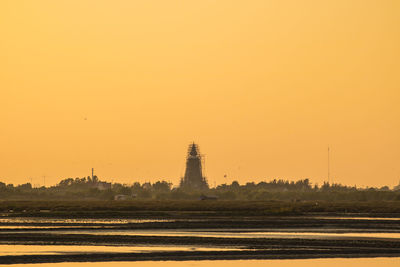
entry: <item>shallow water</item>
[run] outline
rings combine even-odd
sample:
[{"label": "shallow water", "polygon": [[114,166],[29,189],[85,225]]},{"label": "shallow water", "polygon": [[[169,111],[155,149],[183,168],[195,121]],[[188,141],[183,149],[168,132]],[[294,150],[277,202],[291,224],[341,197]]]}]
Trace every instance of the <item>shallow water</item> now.
[{"label": "shallow water", "polygon": [[72,266],[77,267],[151,267],[184,267],[188,266],[195,267],[225,266],[236,267],[247,267],[251,265],[253,267],[293,267],[291,266],[300,267],[308,267],[312,266],[323,267],[335,267],[339,266],[348,267],[376,267],[374,266],[383,267],[397,267],[400,263],[400,258],[368,258],[346,259],[342,259],[319,259],[285,260],[230,260],[232,261],[221,260],[209,261],[211,260],[197,261],[158,261],[136,262],[112,262],[86,263],[70,263],[20,264],[12,265],[10,266],[31,267],[49,267],[53,266],[60,267],[68,267]]},{"label": "shallow water", "polygon": [[[124,224],[128,224],[152,222],[170,222],[175,220],[156,220],[118,219],[70,219],[48,218],[4,218],[0,219],[0,229],[2,234],[13,233],[35,233],[76,234],[107,235],[143,236],[196,237],[239,238],[277,238],[324,239],[388,239],[400,241],[400,231],[392,233],[369,230],[365,233],[363,229],[304,228],[288,229],[203,229],[153,230],[115,229],[113,228],[125,228]],[[321,266],[333,266],[339,264],[346,266],[361,266],[365,267],[374,266],[385,266],[389,267],[400,266],[400,258],[370,258],[366,259],[321,259],[299,260],[256,260],[208,261],[210,260],[176,262],[172,261],[138,262],[77,263],[37,264],[12,265],[16,266],[33,266],[40,267],[57,266],[61,267],[70,266],[116,267],[135,266],[153,267],[186,266],[196,266],[201,267],[231,265],[235,267],[247,267],[251,263],[252,267],[265,266],[279,267],[294,266],[298,267]],[[58,246],[44,245],[0,245],[0,256],[15,255],[47,255],[93,253],[148,253],[162,251],[225,251],[243,249],[239,247],[226,248],[222,247],[165,246],[94,246],[56,245]],[[369,218],[327,217],[323,219],[342,219],[347,220],[351,219],[380,220],[394,220],[399,218]]]},{"label": "shallow water", "polygon": [[59,230],[75,228],[80,228],[97,229],[112,228],[110,227],[102,226],[82,225],[76,226],[72,225],[68,226],[52,226],[24,225],[0,225],[0,230],[10,230],[10,231],[14,230],[27,229],[28,232],[31,229],[38,229]]},{"label": "shallow water", "polygon": [[[127,224],[159,222],[173,222],[178,220],[170,219],[118,219],[114,218],[108,219],[87,219],[79,218],[75,219],[55,218],[31,217],[10,217],[6,216],[2,217],[0,215],[0,223],[31,224],[37,223],[50,224],[99,224],[103,225],[112,224]],[[324,216],[317,216],[313,217],[307,216],[306,219],[315,219],[338,220],[368,220],[391,221],[400,221],[400,217],[348,217],[340,216],[336,217]],[[184,219],[183,221],[207,221],[207,219]],[[296,219],[300,219],[303,217],[296,217]],[[292,216],[287,218],[293,218]]]},{"label": "shallow water", "polygon": [[18,223],[22,224],[39,223],[71,224],[120,224],[137,223],[160,222],[171,222],[176,220],[154,219],[74,219],[54,218],[32,217],[4,217],[0,219],[0,223]]},{"label": "shallow water", "polygon": [[306,218],[323,219],[329,219],[346,220],[381,220],[396,221],[400,221],[400,218],[398,217],[350,217],[352,216],[347,217],[343,216],[339,217],[331,217],[327,216],[323,217],[318,217],[319,216],[315,217],[308,217]]},{"label": "shallow water", "polygon": [[170,251],[225,251],[238,250],[233,248],[212,247],[174,246],[122,246],[85,246],[63,245],[0,245],[0,256],[19,255],[44,255],[67,254],[75,254],[98,253],[134,253],[147,252]]},{"label": "shallow water", "polygon": [[[276,231],[259,231],[239,232],[227,230],[209,231],[204,231],[194,230],[190,231],[172,230],[110,230],[106,229],[68,230],[51,231],[52,233],[63,234],[80,234],[103,235],[115,235],[138,236],[166,236],[173,237],[171,236],[182,237],[186,236],[195,237],[206,237],[229,238],[293,238],[316,239],[358,239],[367,238],[390,239],[400,239],[400,233],[360,232],[331,233],[323,232],[290,232],[286,231],[282,232]],[[24,233],[50,233],[47,231],[24,231]],[[11,230],[6,233],[21,233],[21,231],[15,232]]]}]

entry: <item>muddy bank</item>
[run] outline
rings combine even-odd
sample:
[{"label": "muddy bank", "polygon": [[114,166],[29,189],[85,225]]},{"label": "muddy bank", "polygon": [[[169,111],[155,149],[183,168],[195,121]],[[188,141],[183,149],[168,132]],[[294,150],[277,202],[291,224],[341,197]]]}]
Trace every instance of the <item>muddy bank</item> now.
[{"label": "muddy bank", "polygon": [[[89,202],[84,204],[76,202],[0,202],[0,211],[4,212],[0,218],[0,244],[26,246],[29,252],[29,245],[68,246],[114,246],[117,252],[107,253],[103,252],[95,253],[90,252],[74,253],[63,252],[59,254],[43,255],[0,255],[0,264],[21,263],[83,262],[110,261],[209,260],[333,258],[338,257],[400,257],[400,239],[393,238],[332,236],[320,238],[274,237],[243,237],[243,235],[234,237],[231,233],[281,231],[285,232],[352,233],[400,233],[400,220],[395,219],[398,215],[395,211],[400,210],[398,203],[325,203],[253,202],[196,202],[192,201],[170,202],[133,202]],[[151,246],[168,247],[173,249],[159,251],[127,253],[117,249],[122,246],[127,247],[141,246],[146,247]],[[179,236],[157,235],[157,230],[186,231],[190,233]],[[199,236],[189,235],[198,231],[223,233],[227,236]],[[134,230],[148,230],[149,235],[140,235]],[[182,246],[193,250],[175,251]],[[364,213],[348,213],[350,208]],[[373,218],[389,216],[393,218]],[[207,251],[197,250],[206,247]],[[332,217],[338,215],[343,218]],[[356,218],[360,216],[369,218]]]},{"label": "muddy bank", "polygon": [[278,215],[284,216],[320,214],[325,216],[334,215],[346,216],[351,215],[387,217],[399,217],[400,213],[400,201],[339,202],[309,201],[292,202],[288,201],[191,201],[180,201],[166,200],[162,201],[152,200],[133,200],[131,201],[16,201],[0,201],[0,212],[8,216],[27,217],[34,217],[41,216],[45,217],[84,218],[156,218],[171,219],[216,218],[230,218],[239,216],[243,217],[272,216]]},{"label": "muddy bank", "polygon": [[334,239],[313,239],[291,238],[247,238],[211,237],[175,236],[138,236],[116,235],[100,235],[78,234],[62,234],[9,233],[5,234],[0,234],[0,244],[41,245],[99,245],[120,246],[139,245],[143,246],[154,245],[176,246],[180,245],[191,246],[220,247],[235,248],[258,249],[295,248],[319,249],[342,248],[373,248],[377,251],[388,250],[400,250],[400,240],[396,239],[360,238],[344,239],[340,238]]},{"label": "muddy bank", "polygon": [[[171,229],[210,229],[208,230],[229,229],[244,231],[254,229],[269,229],[267,230],[282,229],[292,230],[301,229],[306,232],[309,229],[319,229],[329,231],[335,230],[339,231],[378,232],[400,232],[400,220],[370,219],[366,220],[362,219],[324,218],[307,217],[303,216],[293,217],[286,217],[243,218],[233,218],[229,220],[223,219],[210,218],[198,220],[180,220],[153,222],[123,223],[100,223],[46,222],[40,222],[40,216],[38,222],[18,222],[8,221],[0,222],[0,233],[11,230],[16,231],[40,231],[42,227],[46,227],[46,231],[56,231],[64,226],[74,230],[97,229],[132,230],[148,230]],[[22,226],[25,228],[17,228]]]},{"label": "muddy bank", "polygon": [[0,256],[0,264],[46,263],[75,262],[93,262],[138,261],[165,261],[169,260],[178,261],[209,260],[233,260],[256,259],[300,259],[323,258],[349,258],[372,257],[400,257],[400,251],[395,250],[378,253],[373,249],[344,249],[321,250],[317,251],[309,250],[298,250],[294,251],[289,249],[272,250],[239,251],[230,251],[184,252],[180,251],[172,252],[133,253],[117,253],[95,254],[44,255],[3,256]]}]

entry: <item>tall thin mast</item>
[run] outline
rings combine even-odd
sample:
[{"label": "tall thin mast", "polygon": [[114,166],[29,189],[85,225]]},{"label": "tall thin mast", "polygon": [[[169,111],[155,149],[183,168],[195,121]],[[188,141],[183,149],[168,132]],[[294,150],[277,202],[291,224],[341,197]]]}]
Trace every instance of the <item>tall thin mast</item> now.
[{"label": "tall thin mast", "polygon": [[330,183],[330,149],[328,145],[328,183]]}]

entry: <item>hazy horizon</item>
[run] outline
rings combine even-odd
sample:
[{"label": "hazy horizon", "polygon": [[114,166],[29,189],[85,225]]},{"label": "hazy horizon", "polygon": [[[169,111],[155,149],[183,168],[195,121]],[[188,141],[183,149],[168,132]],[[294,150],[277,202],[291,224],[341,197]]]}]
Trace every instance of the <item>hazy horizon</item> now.
[{"label": "hazy horizon", "polygon": [[[322,182],[314,181],[308,177],[298,178],[289,178],[277,177],[254,179],[243,179],[240,181],[237,179],[229,177],[224,177],[224,181],[218,184],[216,180],[212,180],[207,177],[205,177],[210,188],[214,188],[217,186],[225,184],[230,185],[234,182],[238,182],[241,186],[249,183],[253,183],[257,184],[263,182],[282,181],[295,182],[308,179],[312,186],[317,185],[320,187],[325,183],[332,185],[339,185],[351,187],[355,186],[359,189],[376,188],[387,186],[391,189],[397,186],[400,186],[400,181],[392,185],[386,184],[378,186],[374,186],[366,184],[350,184],[340,183],[330,176],[330,179],[322,179]],[[94,171],[94,175],[102,182],[115,183],[119,183],[125,185],[132,185],[138,181],[140,184],[149,183],[153,184],[157,182],[167,182],[172,184],[172,187],[179,187],[180,181],[183,177],[183,175],[177,179],[170,179],[166,177],[162,178],[137,178],[125,179],[125,182],[109,177],[103,177]],[[56,186],[62,181],[66,179],[86,178],[91,176],[91,168],[89,173],[83,175],[71,177],[60,177],[55,179],[51,179],[51,183],[47,182],[49,177],[45,176],[27,179],[20,183],[13,184],[12,182],[8,183],[8,179],[4,179],[0,178],[0,182],[8,184],[12,184],[15,186],[21,185],[29,183],[35,188]]]},{"label": "hazy horizon", "polygon": [[295,180],[308,178],[314,183],[322,184],[327,178],[327,147],[331,149],[331,181],[345,185],[372,186],[397,185],[400,180],[400,9],[400,1],[391,0],[285,1],[164,1],[158,0],[141,2],[120,0],[18,1],[0,1],[0,173],[0,181],[16,184],[31,182],[41,185],[46,175],[46,185],[57,184],[62,178],[89,176],[92,166],[100,178],[122,183],[167,180],[177,185],[184,172],[187,147],[193,141],[199,144],[201,153],[205,154],[205,174],[211,184],[268,180],[276,178]]}]

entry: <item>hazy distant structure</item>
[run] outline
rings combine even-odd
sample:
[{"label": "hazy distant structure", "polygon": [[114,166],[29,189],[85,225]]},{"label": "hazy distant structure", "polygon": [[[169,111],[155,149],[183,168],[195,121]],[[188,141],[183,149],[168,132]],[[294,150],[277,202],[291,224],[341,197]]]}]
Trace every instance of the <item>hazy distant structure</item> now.
[{"label": "hazy distant structure", "polygon": [[205,177],[203,177],[202,170],[202,158],[199,149],[198,145],[194,143],[189,145],[187,156],[185,174],[180,183],[180,188],[187,190],[205,190],[209,188],[207,181]]},{"label": "hazy distant structure", "polygon": [[100,181],[96,175],[94,175],[94,168],[92,168],[91,171],[91,176],[92,177],[88,176],[88,181],[89,179],[92,188],[96,188],[101,191],[107,190],[111,190],[111,183],[107,182]]}]

